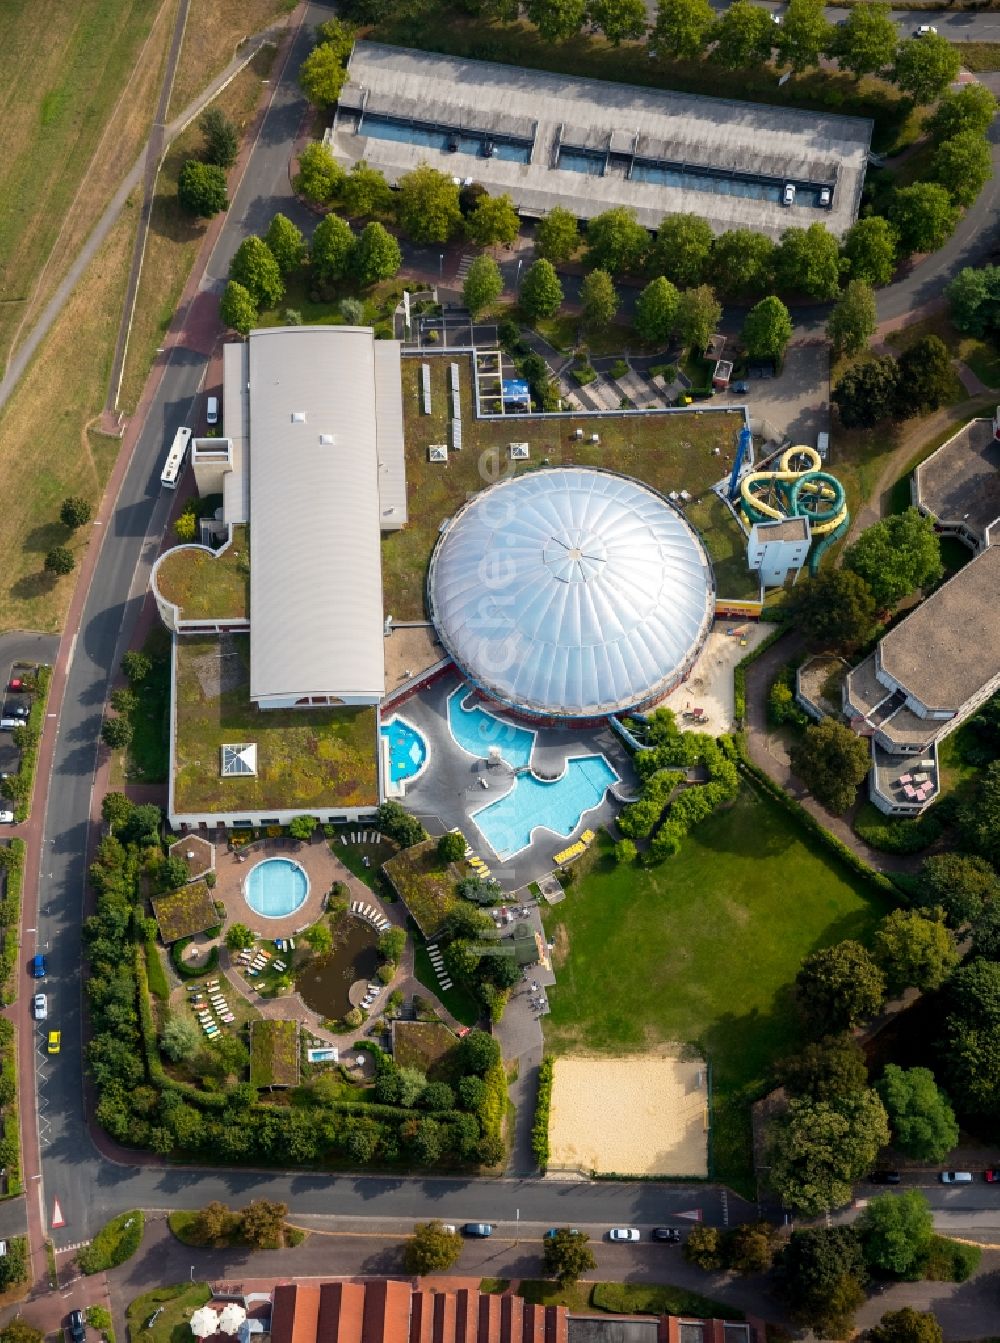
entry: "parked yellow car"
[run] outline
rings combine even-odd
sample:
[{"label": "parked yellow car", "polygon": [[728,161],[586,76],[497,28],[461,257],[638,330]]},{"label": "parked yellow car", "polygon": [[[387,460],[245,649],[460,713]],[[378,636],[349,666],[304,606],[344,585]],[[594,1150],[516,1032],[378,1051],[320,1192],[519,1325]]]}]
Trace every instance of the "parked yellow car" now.
[{"label": "parked yellow car", "polygon": [[48,1032],[47,1052],[51,1055],[55,1055],[60,1053],[61,1043],[61,1031],[57,1030],[52,1030]]}]

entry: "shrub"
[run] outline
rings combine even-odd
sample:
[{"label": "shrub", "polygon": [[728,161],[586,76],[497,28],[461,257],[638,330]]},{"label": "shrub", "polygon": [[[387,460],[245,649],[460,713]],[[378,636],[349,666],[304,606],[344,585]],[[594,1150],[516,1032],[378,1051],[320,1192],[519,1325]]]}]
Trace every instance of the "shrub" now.
[{"label": "shrub", "polygon": [[213,946],[205,963],[198,967],[193,967],[185,963],[183,959],[183,952],[193,939],[189,937],[180,939],[172,944],[170,948],[171,962],[179,976],[186,979],[198,978],[216,970],[219,964],[219,950],[217,946]]},{"label": "shrub", "polygon": [[980,1262],[982,1251],[979,1245],[956,1241],[936,1234],[932,1239],[926,1260],[922,1268],[923,1278],[936,1281],[964,1282],[975,1272]]},{"label": "shrub", "polygon": [[78,1255],[79,1266],[85,1274],[92,1274],[119,1266],[135,1254],[141,1245],[144,1228],[144,1216],[141,1210],[136,1209],[122,1214],[105,1225],[92,1240]]},{"label": "shrub", "polygon": [[539,1066],[537,1099],[531,1137],[533,1154],[540,1168],[545,1171],[549,1157],[549,1121],[554,1068],[554,1059],[550,1056],[545,1056]]}]

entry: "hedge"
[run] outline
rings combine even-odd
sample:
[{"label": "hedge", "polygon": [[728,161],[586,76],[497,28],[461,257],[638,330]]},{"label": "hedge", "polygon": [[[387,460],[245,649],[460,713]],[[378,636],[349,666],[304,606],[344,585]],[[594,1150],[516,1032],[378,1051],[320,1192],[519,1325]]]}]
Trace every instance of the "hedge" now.
[{"label": "hedge", "polygon": [[15,837],[8,846],[14,860],[7,866],[5,899],[0,904],[0,936],[3,944],[0,950],[0,1001],[5,1005],[12,1004],[16,999],[20,975],[16,973],[20,946],[20,916],[25,842]]},{"label": "hedge", "polygon": [[856,874],[882,893],[899,902],[904,894],[894,881],[884,874],[871,867],[850,848],[824,827],[811,813],[771,779],[769,775],[751,762],[746,754],[746,741],[742,737],[737,739],[740,752],[739,769],[746,777],[755,781]]},{"label": "hedge", "polygon": [[78,1263],[83,1273],[92,1274],[116,1267],[125,1262],[135,1254],[141,1245],[144,1229],[144,1216],[142,1210],[137,1209],[122,1214],[107,1224],[79,1254]]},{"label": "hedge", "polygon": [[868,824],[855,822],[854,828],[859,837],[872,848],[891,854],[911,854],[921,852],[939,839],[944,829],[943,821],[932,811],[916,818],[889,820],[883,823]]},{"label": "hedge", "polygon": [[13,791],[8,780],[8,789],[15,797],[15,822],[20,823],[28,819],[33,788],[38,752],[45,716],[48,692],[52,673],[51,667],[43,666],[38,669],[36,677],[36,691],[26,724],[31,734],[31,743],[22,750]]},{"label": "hedge", "polygon": [[214,972],[219,966],[219,949],[217,945],[212,947],[207,960],[204,964],[197,968],[190,966],[183,961],[182,953],[193,940],[192,936],[178,940],[170,945],[170,954],[172,963],[179,976],[185,979],[195,979]]},{"label": "hedge", "polygon": [[535,1112],[532,1128],[532,1151],[541,1170],[546,1169],[550,1154],[549,1141],[549,1121],[554,1068],[554,1059],[550,1056],[545,1056],[539,1066],[538,1089]]}]

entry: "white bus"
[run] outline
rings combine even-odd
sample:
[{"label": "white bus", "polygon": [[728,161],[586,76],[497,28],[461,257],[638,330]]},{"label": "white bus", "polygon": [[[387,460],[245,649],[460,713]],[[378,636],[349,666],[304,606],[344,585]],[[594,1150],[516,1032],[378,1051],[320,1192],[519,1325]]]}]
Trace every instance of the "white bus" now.
[{"label": "white bus", "polygon": [[168,454],[161,476],[161,485],[167,488],[174,489],[183,468],[193,431],[187,427],[182,427],[177,430]]}]

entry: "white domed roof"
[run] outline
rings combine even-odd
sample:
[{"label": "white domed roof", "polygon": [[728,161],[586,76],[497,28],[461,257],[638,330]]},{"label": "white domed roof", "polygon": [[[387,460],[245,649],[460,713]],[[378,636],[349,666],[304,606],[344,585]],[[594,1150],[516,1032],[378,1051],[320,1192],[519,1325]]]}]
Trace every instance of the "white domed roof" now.
[{"label": "white domed roof", "polygon": [[707,633],[715,607],[711,568],[698,538],[684,518],[660,495],[635,480],[598,470],[577,467],[540,470],[504,481],[474,497],[447,525],[432,556],[428,583],[431,615],[444,646],[472,680],[504,702],[541,714],[574,717],[598,716],[630,708],[666,693],[691,666]]}]

